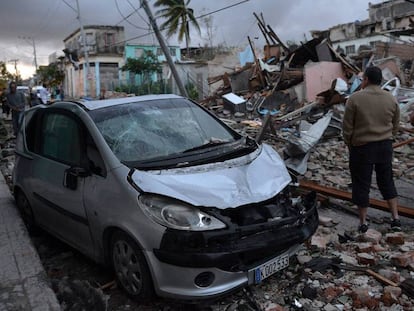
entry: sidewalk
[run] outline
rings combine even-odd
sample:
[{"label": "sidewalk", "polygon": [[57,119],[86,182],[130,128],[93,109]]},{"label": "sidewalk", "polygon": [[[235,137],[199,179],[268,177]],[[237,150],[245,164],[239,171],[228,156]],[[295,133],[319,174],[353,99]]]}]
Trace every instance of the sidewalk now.
[{"label": "sidewalk", "polygon": [[15,206],[13,198],[3,176],[0,171],[0,311],[31,310],[40,311],[61,310],[60,306],[54,292],[50,287],[47,276],[41,263],[38,255],[32,243],[25,226]]}]

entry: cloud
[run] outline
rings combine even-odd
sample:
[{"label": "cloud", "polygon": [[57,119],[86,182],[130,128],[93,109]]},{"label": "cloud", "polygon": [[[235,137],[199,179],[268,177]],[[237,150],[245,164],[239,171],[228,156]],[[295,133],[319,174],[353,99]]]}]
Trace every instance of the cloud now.
[{"label": "cloud", "polygon": [[[208,12],[217,11],[212,15],[214,33],[213,44],[239,45],[244,46],[248,44],[247,37],[253,38],[257,37],[259,46],[264,44],[264,39],[258,27],[253,13],[262,14],[266,23],[270,25],[282,40],[304,40],[304,33],[309,37],[309,30],[326,29],[334,25],[368,18],[368,2],[374,0],[310,0],[252,0],[248,1],[238,0],[207,1],[201,0],[192,0],[189,5],[194,9],[195,15],[199,16]],[[80,27],[76,13],[67,4],[76,9],[76,0],[44,0],[40,1],[12,0],[2,2],[0,14],[0,26],[2,30],[2,39],[0,43],[0,60],[7,61],[11,59],[19,59],[19,65],[33,66],[33,48],[30,40],[20,38],[27,37],[34,38],[37,52],[38,64],[46,65],[48,61],[48,55],[63,48],[63,39]],[[139,37],[129,43],[149,43],[158,44],[155,36],[148,30],[147,17],[143,9],[138,9],[138,13],[131,14],[139,5],[139,0],[90,0],[80,1],[81,17],[84,25],[113,25],[118,24],[124,26],[127,39]],[[207,45],[206,27],[203,20],[199,20],[202,31],[201,38],[198,33],[193,31],[191,35],[193,45]],[[168,43],[174,45],[178,44],[176,38],[169,38]],[[122,18],[129,15],[128,23]],[[231,5],[236,5],[229,9],[222,9]],[[154,15],[157,10],[153,9]]]}]

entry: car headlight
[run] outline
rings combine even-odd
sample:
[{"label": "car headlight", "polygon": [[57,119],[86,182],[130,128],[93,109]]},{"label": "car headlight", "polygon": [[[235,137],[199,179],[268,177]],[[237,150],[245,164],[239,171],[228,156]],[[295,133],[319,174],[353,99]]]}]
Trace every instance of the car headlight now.
[{"label": "car headlight", "polygon": [[227,227],[223,222],[193,206],[170,198],[156,195],[142,195],[138,197],[138,204],[143,211],[151,218],[161,225],[171,228],[180,230],[201,231],[220,229]]}]

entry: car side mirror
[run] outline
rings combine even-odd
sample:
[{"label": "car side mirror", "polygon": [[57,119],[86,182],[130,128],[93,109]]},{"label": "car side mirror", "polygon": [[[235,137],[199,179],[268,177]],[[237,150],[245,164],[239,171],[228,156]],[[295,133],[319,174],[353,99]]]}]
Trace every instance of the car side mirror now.
[{"label": "car side mirror", "polygon": [[89,161],[89,166],[92,173],[98,175],[102,176],[106,176],[105,165],[103,160],[99,152],[96,148],[97,147],[93,146],[88,145],[86,150],[88,159]]},{"label": "car side mirror", "polygon": [[79,167],[71,167],[65,171],[64,176],[63,185],[68,188],[72,190],[76,190],[77,188],[77,183],[78,177],[83,178],[90,176],[91,174],[90,170],[85,168]]}]

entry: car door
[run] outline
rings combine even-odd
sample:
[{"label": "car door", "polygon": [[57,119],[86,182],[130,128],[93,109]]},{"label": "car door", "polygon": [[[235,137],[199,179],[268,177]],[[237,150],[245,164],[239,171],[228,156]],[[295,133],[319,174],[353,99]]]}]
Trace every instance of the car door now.
[{"label": "car door", "polygon": [[32,174],[34,182],[33,195],[36,201],[36,221],[48,230],[75,247],[88,254],[92,251],[93,245],[89,227],[89,223],[83,200],[85,179],[90,177],[83,162],[85,158],[84,126],[79,118],[71,112],[61,109],[47,109],[39,119],[38,136],[36,150],[37,150],[32,169]]}]

